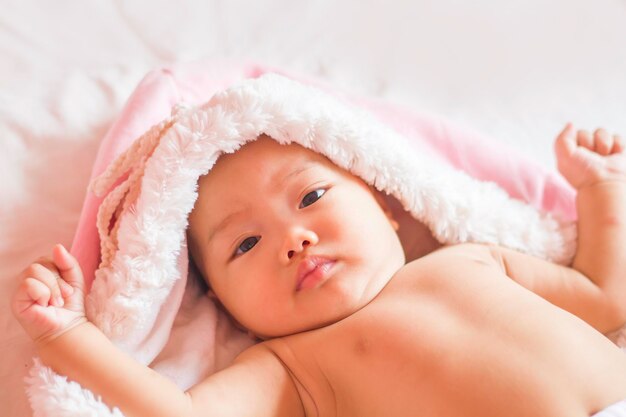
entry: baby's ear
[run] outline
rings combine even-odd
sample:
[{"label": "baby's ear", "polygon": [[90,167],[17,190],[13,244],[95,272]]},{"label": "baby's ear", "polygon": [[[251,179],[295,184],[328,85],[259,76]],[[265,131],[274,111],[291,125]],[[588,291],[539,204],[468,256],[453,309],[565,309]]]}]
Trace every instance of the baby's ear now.
[{"label": "baby's ear", "polygon": [[383,193],[375,188],[375,187],[370,185],[369,187],[371,192],[375,199],[386,215],[395,231],[399,231],[399,223],[395,219],[392,211]]}]

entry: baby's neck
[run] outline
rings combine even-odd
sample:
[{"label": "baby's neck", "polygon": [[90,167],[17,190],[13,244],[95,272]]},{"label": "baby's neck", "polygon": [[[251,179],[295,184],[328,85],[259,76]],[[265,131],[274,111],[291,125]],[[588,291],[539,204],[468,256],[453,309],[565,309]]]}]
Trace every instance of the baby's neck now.
[{"label": "baby's neck", "polygon": [[402,212],[396,214],[395,218],[399,222],[400,226],[398,233],[405,254],[406,262],[407,263],[426,255],[441,247],[443,245],[435,239],[428,227],[419,221],[414,219],[408,212],[402,210]]}]

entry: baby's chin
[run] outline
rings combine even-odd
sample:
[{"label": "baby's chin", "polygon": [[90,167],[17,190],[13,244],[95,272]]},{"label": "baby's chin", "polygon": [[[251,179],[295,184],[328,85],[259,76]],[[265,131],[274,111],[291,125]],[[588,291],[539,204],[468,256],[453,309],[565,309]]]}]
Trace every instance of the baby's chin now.
[{"label": "baby's chin", "polygon": [[307,320],[285,323],[274,323],[274,326],[261,328],[261,327],[255,329],[255,326],[250,326],[251,330],[249,332],[261,340],[268,340],[276,338],[292,336],[318,330],[324,328],[335,325],[352,316],[371,302],[376,297],[377,293],[375,293],[366,298],[361,297],[357,299],[350,300],[350,303],[345,303],[339,308],[337,308],[332,311],[325,310],[326,314],[316,316]]},{"label": "baby's chin", "polygon": [[[262,330],[255,332],[249,330],[249,334],[253,335],[260,340],[263,341],[279,338],[293,336],[321,329],[332,325],[339,322],[345,318],[345,317],[334,320],[330,320],[318,323],[299,326],[291,326],[288,328],[282,329]],[[350,315],[346,315],[347,318]]]},{"label": "baby's chin", "polygon": [[368,304],[370,300],[361,300],[355,300],[347,305],[343,305],[342,308],[331,312],[326,309],[326,314],[321,317],[318,314],[315,318],[304,319],[300,321],[278,322],[274,319],[256,317],[266,322],[270,321],[274,324],[270,326],[253,323],[242,324],[226,309],[220,305],[221,310],[226,314],[234,327],[243,332],[248,334],[251,338],[255,338],[262,341],[291,336],[316,330],[327,327],[339,322],[352,315],[363,307]]},{"label": "baby's chin", "polygon": [[298,302],[299,306],[280,317],[287,320],[277,320],[277,313],[270,317],[261,317],[255,314],[246,324],[251,333],[263,340],[294,335],[320,329],[340,322],[357,313],[369,304],[378,296],[404,264],[404,257],[402,252],[394,259],[389,258],[382,262],[369,268],[352,268],[342,269],[346,264],[338,263],[336,274],[333,279],[326,280],[320,287],[303,290],[300,296],[305,296]]}]

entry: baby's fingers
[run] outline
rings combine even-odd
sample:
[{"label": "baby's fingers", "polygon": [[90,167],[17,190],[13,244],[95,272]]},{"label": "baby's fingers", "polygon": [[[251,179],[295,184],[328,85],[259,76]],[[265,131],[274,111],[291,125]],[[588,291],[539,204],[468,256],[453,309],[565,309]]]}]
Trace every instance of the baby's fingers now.
[{"label": "baby's fingers", "polygon": [[20,301],[29,301],[34,302],[44,307],[48,306],[51,296],[51,292],[49,287],[41,281],[34,278],[26,278],[23,283],[23,291],[28,298]]},{"label": "baby's fingers", "polygon": [[74,293],[74,289],[72,286],[62,279],[58,279],[58,283],[60,288],[61,295],[64,299],[70,296]]},{"label": "baby's fingers", "polygon": [[578,146],[588,149],[592,151],[594,150],[594,141],[589,131],[582,129],[583,130],[578,130],[576,136],[576,141]]},{"label": "baby's fingers", "polygon": [[83,290],[84,284],[84,279],[80,266],[74,257],[67,251],[63,245],[57,244],[53,249],[53,260],[56,267],[65,282],[69,283],[73,287]]},{"label": "baby's fingers", "polygon": [[613,139],[606,130],[602,128],[598,128],[594,133],[594,138],[593,140],[594,146],[592,149],[599,154],[603,156],[607,156],[612,152],[613,146]]},{"label": "baby's fingers", "polygon": [[64,303],[64,298],[61,289],[63,284],[60,284],[63,280],[55,273],[39,263],[34,263],[25,272],[25,281],[32,280],[38,281],[43,285],[47,287],[49,292],[49,296],[47,302],[48,303],[55,306],[62,307]]},{"label": "baby's fingers", "polygon": [[619,135],[615,134],[614,136],[613,134],[613,147],[611,151],[611,154],[618,153],[622,153],[624,150],[624,145],[623,140]]},{"label": "baby's fingers", "polygon": [[562,157],[571,155],[575,150],[577,146],[577,138],[572,124],[568,122],[565,127],[559,134],[555,142],[555,148],[557,155]]},{"label": "baby's fingers", "polygon": [[[58,281],[68,285],[66,299],[65,307],[70,310],[84,314],[84,305],[85,283],[81,268],[77,260],[65,249],[63,245],[57,244],[53,249],[52,257],[54,262],[55,267],[58,271],[62,279]],[[63,291],[65,291],[62,284]]]},{"label": "baby's fingers", "polygon": [[571,123],[568,123],[561,133],[559,134],[555,143],[557,154],[562,156],[574,154],[580,148],[597,154],[601,156],[606,156],[618,153],[624,152],[624,144],[622,139],[617,135],[610,135],[605,129],[601,128],[596,129],[592,134],[588,131],[583,129],[575,131]]}]

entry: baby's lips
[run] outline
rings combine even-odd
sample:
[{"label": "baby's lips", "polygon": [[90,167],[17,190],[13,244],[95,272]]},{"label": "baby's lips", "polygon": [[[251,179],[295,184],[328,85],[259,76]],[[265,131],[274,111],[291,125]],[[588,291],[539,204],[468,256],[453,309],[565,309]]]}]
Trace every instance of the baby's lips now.
[{"label": "baby's lips", "polygon": [[296,276],[296,283],[297,289],[301,288],[302,284],[309,274],[310,274],[319,268],[327,264],[336,262],[332,259],[327,257],[316,255],[318,256],[308,256],[303,259],[299,264]]}]

